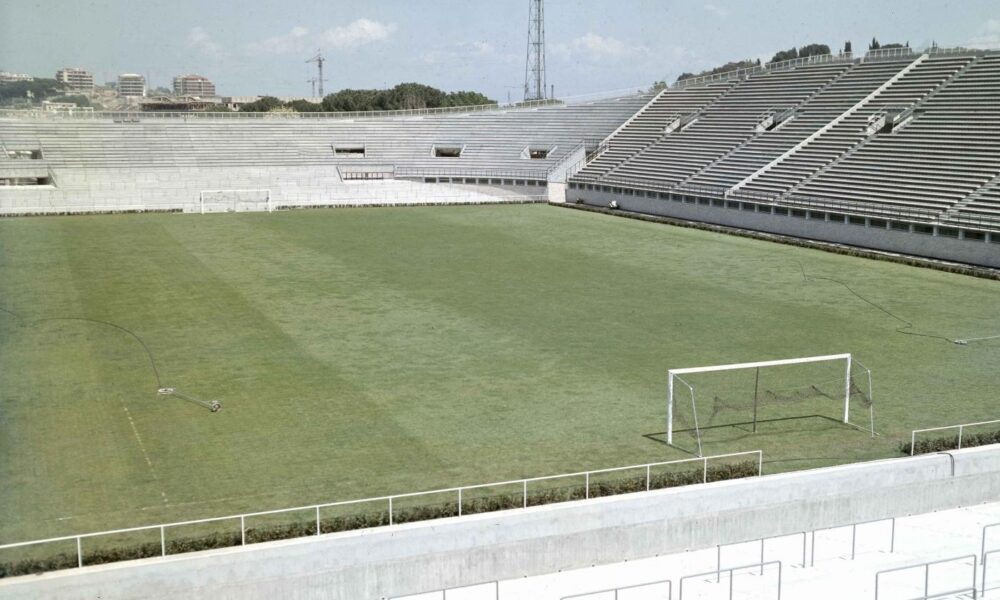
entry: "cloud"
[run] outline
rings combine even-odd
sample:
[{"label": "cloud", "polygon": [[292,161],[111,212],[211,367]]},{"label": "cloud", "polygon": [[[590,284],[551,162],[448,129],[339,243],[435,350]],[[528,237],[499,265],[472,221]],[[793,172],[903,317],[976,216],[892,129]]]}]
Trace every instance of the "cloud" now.
[{"label": "cloud", "polygon": [[282,35],[267,38],[258,42],[251,43],[246,45],[246,51],[250,54],[300,54],[304,52],[312,46],[308,35],[310,31],[306,28],[301,26],[296,26],[287,33]]},{"label": "cloud", "polygon": [[567,44],[556,44],[552,47],[556,54],[565,58],[595,62],[605,62],[618,61],[625,58],[648,53],[647,47],[641,46],[631,46],[618,39],[590,32],[573,40]]},{"label": "cloud", "polygon": [[186,40],[187,47],[197,50],[209,58],[217,60],[222,58],[225,54],[223,47],[212,39],[206,31],[200,26],[195,26],[189,33]]},{"label": "cloud", "polygon": [[981,28],[976,36],[972,37],[967,44],[970,48],[985,49],[991,49],[1000,48],[1000,19],[988,19]]},{"label": "cloud", "polygon": [[520,60],[517,56],[500,52],[493,44],[483,41],[474,41],[472,42],[462,42],[433,48],[422,52],[419,56],[419,61],[429,65],[456,64],[463,64],[473,61],[484,61],[508,63]]},{"label": "cloud", "polygon": [[321,44],[340,49],[350,49],[367,44],[384,41],[390,38],[397,28],[395,24],[387,24],[377,21],[361,18],[345,26],[339,26],[328,30],[320,35]]},{"label": "cloud", "polygon": [[720,18],[725,18],[729,16],[730,10],[724,7],[719,6],[715,4],[707,3],[702,6],[705,10],[714,14]]}]

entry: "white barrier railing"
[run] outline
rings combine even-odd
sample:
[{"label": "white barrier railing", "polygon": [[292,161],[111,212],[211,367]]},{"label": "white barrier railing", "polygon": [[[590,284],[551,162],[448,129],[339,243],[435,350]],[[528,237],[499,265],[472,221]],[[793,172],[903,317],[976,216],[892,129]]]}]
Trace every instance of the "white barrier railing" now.
[{"label": "white barrier railing", "polygon": [[1000,424],[1000,419],[994,420],[953,425],[930,428],[916,429],[911,431],[910,456],[915,455],[915,443],[917,434],[936,431],[942,431],[958,429],[957,440],[957,449],[961,449],[964,432],[965,428],[978,426],[982,426],[994,424]]},{"label": "white barrier railing", "polygon": [[[973,555],[962,556],[878,571],[875,577],[875,600],[879,599],[881,576],[891,573],[903,572],[920,569],[923,571],[923,595],[911,598],[908,600],[927,600],[934,598],[956,597],[960,594],[971,592],[974,600],[977,596],[977,557]],[[960,562],[966,564],[971,559],[972,570],[971,575],[971,585],[945,591],[939,591],[931,592],[930,577],[930,567],[935,565]]]},{"label": "white barrier railing", "polygon": [[695,458],[676,460],[521,479],[433,490],[303,506],[160,524],[57,537],[0,545],[0,551],[61,542],[75,542],[77,563],[77,568],[84,567],[83,540],[107,536],[143,532],[159,533],[160,556],[167,556],[167,542],[166,531],[178,527],[239,520],[240,526],[240,545],[246,545],[247,529],[245,521],[249,518],[309,511],[315,515],[315,529],[313,535],[320,535],[322,528],[321,509],[376,503],[387,503],[389,525],[395,524],[394,502],[405,499],[448,494],[456,494],[457,517],[462,515],[463,497],[468,491],[507,486],[521,486],[521,508],[529,507],[529,484],[571,478],[584,478],[584,500],[591,497],[591,478],[595,475],[628,471],[645,471],[645,491],[652,489],[652,468],[691,463],[702,464],[702,483],[708,483],[709,461],[739,457],[756,457],[757,476],[762,475],[763,456],[761,450],[756,450]]}]

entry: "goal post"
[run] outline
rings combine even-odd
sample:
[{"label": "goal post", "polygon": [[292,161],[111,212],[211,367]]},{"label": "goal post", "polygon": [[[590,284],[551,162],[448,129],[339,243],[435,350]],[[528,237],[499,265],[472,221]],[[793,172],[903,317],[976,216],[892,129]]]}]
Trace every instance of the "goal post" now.
[{"label": "goal post", "polygon": [[[707,391],[713,402],[710,418],[727,411],[744,412],[747,419],[752,418],[753,433],[757,431],[762,369],[765,373],[777,371],[782,367],[792,367],[791,371],[801,371],[796,366],[818,363],[843,363],[842,371],[835,368],[827,380],[819,381],[820,377],[827,377],[827,370],[804,372],[798,375],[789,375],[789,371],[781,371],[784,377],[771,383],[779,390],[765,389],[765,399],[775,402],[784,401],[787,405],[822,397],[827,403],[833,400],[842,401],[842,411],[837,412],[837,421],[874,433],[874,419],[871,401],[871,372],[848,353],[840,354],[674,369],[668,370],[666,427],[667,443],[673,445],[679,397],[689,396],[691,404],[689,417],[698,445],[698,452],[701,456],[701,429],[707,424],[699,422],[697,395],[697,386],[688,381],[692,375],[753,370],[752,376],[730,382],[730,388],[742,388],[737,390],[729,389],[724,393],[717,390]],[[860,395],[868,409],[869,427],[861,427],[850,422],[852,394]],[[856,382],[852,375],[856,369],[861,375],[861,383]]]},{"label": "goal post", "polygon": [[199,210],[200,214],[216,212],[273,212],[271,189],[229,189],[227,190],[203,190],[199,192]]}]

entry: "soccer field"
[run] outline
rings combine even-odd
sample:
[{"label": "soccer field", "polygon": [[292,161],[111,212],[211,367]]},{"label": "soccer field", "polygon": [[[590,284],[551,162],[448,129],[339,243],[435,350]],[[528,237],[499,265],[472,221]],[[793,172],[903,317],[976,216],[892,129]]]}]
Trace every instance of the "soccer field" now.
[{"label": "soccer field", "polygon": [[[877,438],[822,418],[766,424],[755,435],[732,427],[715,430],[705,438],[706,454],[762,449],[766,473],[899,455],[896,446],[914,428],[996,418],[1000,339],[962,345],[897,330],[950,338],[1000,335],[1000,282],[717,234],[538,205],[334,210],[214,215],[121,215],[0,219],[0,309],[0,364],[0,543],[160,522],[688,457],[686,452],[663,444],[666,370],[672,368],[850,352],[873,371]],[[191,397],[222,402],[221,413],[155,391],[168,385]]]}]

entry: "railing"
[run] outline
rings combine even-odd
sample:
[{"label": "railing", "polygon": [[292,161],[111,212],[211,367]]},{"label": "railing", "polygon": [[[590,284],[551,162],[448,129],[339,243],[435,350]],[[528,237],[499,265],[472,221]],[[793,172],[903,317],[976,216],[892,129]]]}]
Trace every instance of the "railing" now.
[{"label": "railing", "polygon": [[[678,89],[695,85],[726,81],[736,78],[744,78],[763,73],[789,69],[805,65],[820,64],[835,62],[851,62],[856,59],[852,53],[834,54],[812,56],[765,64],[748,68],[742,68],[715,74],[693,77],[675,82],[671,87]],[[922,51],[918,51],[908,47],[883,49],[868,51],[859,61],[864,62],[924,53],[935,54],[983,54],[987,49],[972,49],[959,47],[947,48],[932,46]]]},{"label": "railing", "polygon": [[985,525],[982,529],[981,542],[981,558],[982,556],[984,561],[987,553],[991,553],[993,552],[1000,551],[1000,549],[987,551],[986,548],[987,533],[991,530],[997,527],[1000,527],[1000,522],[994,523]]},{"label": "railing", "polygon": [[595,475],[628,471],[645,471],[645,491],[651,490],[653,468],[691,463],[702,464],[702,483],[708,483],[709,461],[739,457],[756,457],[757,467],[757,476],[761,476],[763,462],[762,451],[756,450],[703,457],[628,466],[473,485],[320,504],[168,523],[65,536],[0,545],[1,550],[72,541],[76,544],[77,568],[84,567],[83,540],[106,536],[140,532],[159,532],[160,556],[167,556],[167,542],[166,531],[178,527],[240,520],[240,545],[246,545],[246,519],[281,514],[310,512],[315,514],[315,535],[320,535],[322,527],[321,509],[377,503],[387,503],[389,525],[395,524],[395,505],[399,500],[445,494],[455,494],[457,515],[461,517],[463,510],[463,498],[469,491],[508,486],[519,486],[521,493],[521,509],[529,506],[529,484],[571,478],[585,478],[585,500],[591,497],[591,478]]},{"label": "railing", "polygon": [[613,175],[603,175],[593,179],[579,179],[580,184],[619,186],[626,189],[652,191],[671,194],[675,196],[688,195],[709,199],[725,199],[770,206],[802,209],[896,220],[925,225],[938,225],[946,227],[962,227],[988,231],[1000,231],[1000,218],[983,215],[945,215],[943,210],[925,209],[846,200],[833,201],[795,195],[783,198],[774,194],[743,189],[733,192],[726,187],[686,184],[678,185],[649,181],[638,181],[633,178]]},{"label": "railing", "polygon": [[743,68],[707,75],[693,77],[675,82],[671,87],[680,88],[717,82],[727,81],[736,78],[746,78],[754,75],[796,68],[801,66],[823,64],[838,62],[849,62],[853,60],[852,55],[848,53],[835,55],[831,54],[811,56],[764,64],[747,68]]},{"label": "railing", "polygon": [[33,119],[106,120],[124,123],[133,123],[148,120],[229,120],[349,119],[361,119],[424,116],[535,109],[626,98],[643,95],[650,92],[641,88],[635,87],[569,96],[557,99],[536,100],[503,104],[497,103],[465,106],[368,111],[318,112],[234,112],[188,111],[119,111],[61,112],[45,111],[39,108],[25,109],[0,109],[0,118]]},{"label": "railing", "polygon": [[679,600],[683,600],[684,596],[684,587],[685,581],[714,575],[721,576],[721,574],[728,573],[729,579],[728,599],[732,600],[734,592],[734,576],[736,571],[741,571],[753,569],[755,570],[760,569],[762,574],[765,567],[777,565],[778,571],[778,582],[775,599],[780,600],[782,588],[782,561],[769,561],[767,562],[756,563],[723,569],[684,576],[679,581]]},{"label": "railing", "polygon": [[[906,599],[910,600],[928,600],[934,598],[942,598],[949,597],[964,593],[971,592],[973,599],[977,598],[977,558],[974,554],[956,557],[907,566],[900,567],[878,571],[875,577],[875,600],[879,598],[881,576],[890,573],[919,569],[924,569],[924,591],[922,596]],[[968,560],[972,560],[972,571],[971,586],[945,591],[930,592],[930,567],[935,565]]]},{"label": "railing", "polygon": [[828,531],[836,529],[840,529],[848,526],[852,528],[851,543],[851,560],[854,560],[856,556],[856,549],[857,527],[861,525],[889,522],[891,523],[890,540],[889,552],[893,554],[895,547],[896,520],[894,516],[889,518],[872,520],[855,523],[850,525],[829,527],[813,530],[812,537],[810,566],[815,566],[815,560],[816,532],[821,531]]},{"label": "railing", "polygon": [[1000,553],[1000,549],[984,552],[982,555],[982,569],[981,592],[982,597],[985,597],[987,592],[987,582],[988,558],[996,554]]},{"label": "railing", "polygon": [[660,580],[651,582],[601,590],[561,597],[560,600],[568,600],[582,598],[604,594],[613,594],[613,600],[619,600],[619,592],[627,590],[640,589],[666,584],[668,593],[667,600],[672,600],[672,580]]},{"label": "railing", "polygon": [[968,423],[930,428],[916,429],[911,431],[911,456],[915,455],[915,442],[917,434],[936,431],[942,431],[958,429],[957,442],[957,449],[961,449],[964,429],[968,427],[982,426],[1000,423],[1000,419],[994,420],[980,422]]},{"label": "railing", "polygon": [[474,584],[424,592],[389,597],[388,600],[402,600],[406,598],[410,598],[416,596],[424,596],[437,593],[440,593],[441,600],[447,600],[449,592],[493,585],[494,592],[493,596],[494,600],[499,600],[499,581],[493,581],[485,583]]},{"label": "railing", "polygon": [[548,170],[536,169],[501,169],[479,168],[430,168],[398,166],[394,169],[396,177],[439,177],[462,178],[483,178],[537,180],[547,180]]},{"label": "railing", "polygon": [[867,62],[900,57],[906,57],[918,54],[916,51],[908,46],[896,48],[884,48],[867,51],[862,59],[862,62]]}]

